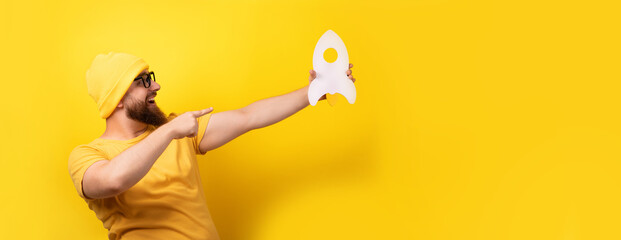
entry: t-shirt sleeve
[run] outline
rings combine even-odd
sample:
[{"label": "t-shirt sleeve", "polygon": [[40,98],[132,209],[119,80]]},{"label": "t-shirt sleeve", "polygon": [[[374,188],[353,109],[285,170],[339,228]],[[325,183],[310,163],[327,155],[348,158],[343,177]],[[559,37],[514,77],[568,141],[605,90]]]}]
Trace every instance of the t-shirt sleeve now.
[{"label": "t-shirt sleeve", "polygon": [[85,145],[81,145],[75,148],[74,148],[69,157],[68,166],[69,173],[73,181],[75,187],[80,197],[87,199],[83,192],[82,183],[85,171],[94,163],[102,160],[106,160],[104,154],[95,148]]},{"label": "t-shirt sleeve", "polygon": [[196,154],[202,154],[200,151],[199,147],[200,143],[204,136],[211,116],[211,113],[199,117],[197,120],[198,122],[198,131],[196,136],[192,139]]}]

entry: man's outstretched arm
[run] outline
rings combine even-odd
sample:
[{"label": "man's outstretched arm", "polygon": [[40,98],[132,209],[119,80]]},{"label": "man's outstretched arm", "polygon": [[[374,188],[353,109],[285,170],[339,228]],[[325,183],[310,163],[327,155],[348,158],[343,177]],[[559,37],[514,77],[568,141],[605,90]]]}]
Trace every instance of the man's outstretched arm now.
[{"label": "man's outstretched arm", "polygon": [[[248,131],[268,126],[278,122],[294,114],[309,105],[308,98],[308,85],[302,88],[286,94],[257,101],[243,108],[239,109],[216,113],[212,114],[202,140],[199,145],[199,150],[203,153],[217,148],[232,140]],[[311,69],[309,79],[309,83],[316,77],[316,73]],[[346,73],[351,80],[355,82],[350,69]],[[324,95],[320,100],[325,99]],[[350,64],[351,69],[354,66]]]}]

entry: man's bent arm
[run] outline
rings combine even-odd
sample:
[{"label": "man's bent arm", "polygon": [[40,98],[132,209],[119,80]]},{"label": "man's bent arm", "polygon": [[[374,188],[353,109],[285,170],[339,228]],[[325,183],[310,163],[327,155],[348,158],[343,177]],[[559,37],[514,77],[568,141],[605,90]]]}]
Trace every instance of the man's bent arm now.
[{"label": "man's bent arm", "polygon": [[168,146],[173,139],[177,139],[196,136],[198,129],[197,118],[210,112],[214,109],[212,108],[211,108],[184,113],[158,128],[152,133],[144,139],[135,145],[129,148],[110,160],[104,160],[94,163],[85,171],[83,181],[83,187],[84,195],[88,198],[103,198],[115,196],[125,191],[133,186],[145,176],[151,168],[154,163]]},{"label": "man's bent arm", "polygon": [[257,101],[243,108],[234,110],[216,113],[212,114],[204,136],[200,143],[199,148],[202,153],[212,150],[221,146],[246,132],[251,130],[268,126],[278,122],[294,114],[309,105],[308,98],[308,85],[302,88],[286,94]]},{"label": "man's bent arm", "polygon": [[168,146],[173,138],[171,132],[165,128],[160,127],[144,139],[135,145],[129,148],[110,160],[104,160],[94,163],[88,168],[84,174],[83,183],[83,189],[84,195],[88,198],[100,199],[115,196],[125,191],[130,188],[143,178],[151,168],[154,163]]}]

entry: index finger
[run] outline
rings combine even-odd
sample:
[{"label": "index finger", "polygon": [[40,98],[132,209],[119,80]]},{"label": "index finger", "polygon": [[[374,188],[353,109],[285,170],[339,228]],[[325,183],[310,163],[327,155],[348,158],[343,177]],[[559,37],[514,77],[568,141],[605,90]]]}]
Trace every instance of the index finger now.
[{"label": "index finger", "polygon": [[353,64],[350,63],[349,66],[349,68],[353,68]]},{"label": "index finger", "polygon": [[202,116],[213,111],[213,107],[210,107],[210,108],[194,111],[192,113],[194,116],[195,117],[197,118]]}]

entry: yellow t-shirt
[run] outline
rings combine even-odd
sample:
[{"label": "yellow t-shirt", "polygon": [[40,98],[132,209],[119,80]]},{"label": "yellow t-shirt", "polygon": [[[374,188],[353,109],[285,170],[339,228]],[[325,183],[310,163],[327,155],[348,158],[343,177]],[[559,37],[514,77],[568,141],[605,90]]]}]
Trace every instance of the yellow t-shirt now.
[{"label": "yellow t-shirt", "polygon": [[[101,160],[110,160],[128,148],[138,143],[155,130],[153,126],[136,138],[122,141],[120,140],[96,139],[89,144],[77,146],[70,155],[68,165],[70,174],[79,195],[84,198],[90,208],[103,223],[104,227],[109,230],[108,239],[219,239],[218,235],[209,212],[204,194],[195,154],[200,154],[199,145],[209,121],[211,113],[198,118],[198,135],[192,138],[174,139],[160,156],[146,175],[136,184],[126,191],[114,197],[102,199],[91,199],[85,198],[82,188],[82,181],[85,170],[94,163]],[[170,114],[169,119],[176,118],[176,114]]]}]

